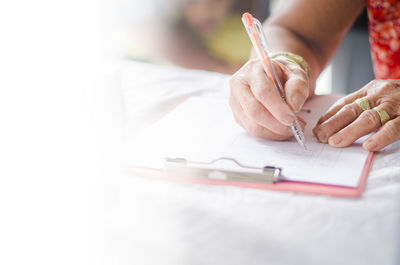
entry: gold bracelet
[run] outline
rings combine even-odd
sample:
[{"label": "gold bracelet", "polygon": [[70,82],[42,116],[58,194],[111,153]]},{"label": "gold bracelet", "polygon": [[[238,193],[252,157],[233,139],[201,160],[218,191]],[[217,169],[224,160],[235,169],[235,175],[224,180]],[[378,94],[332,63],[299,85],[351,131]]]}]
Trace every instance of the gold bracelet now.
[{"label": "gold bracelet", "polygon": [[308,63],[300,56],[289,52],[277,52],[270,55],[271,60],[272,59],[275,59],[279,57],[284,57],[284,60],[295,64],[305,71],[306,72],[308,77],[310,77],[310,71]]}]

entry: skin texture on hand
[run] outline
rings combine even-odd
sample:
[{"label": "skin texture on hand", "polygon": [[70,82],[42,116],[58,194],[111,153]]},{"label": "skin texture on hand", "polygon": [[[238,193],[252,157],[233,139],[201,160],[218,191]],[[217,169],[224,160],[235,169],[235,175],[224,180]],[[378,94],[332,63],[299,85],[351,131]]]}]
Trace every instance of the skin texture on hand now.
[{"label": "skin texture on hand", "polygon": [[[230,94],[230,104],[236,121],[252,135],[256,137],[277,140],[284,140],[292,137],[293,134],[289,126],[295,121],[295,113],[299,111],[310,94],[310,89],[308,77],[305,71],[294,64],[283,61],[273,60],[272,62],[276,72],[284,88],[284,92],[287,102],[283,100],[274,84],[269,79],[265,73],[261,63],[257,58],[249,61],[237,72],[231,77],[230,82],[231,93]],[[306,123],[299,118],[303,130]]]},{"label": "skin texture on hand", "polygon": [[[283,140],[293,137],[289,127],[293,121],[296,112],[300,110],[306,99],[314,93],[315,81],[331,57],[343,37],[365,5],[366,0],[356,0],[352,1],[344,0],[286,0],[283,8],[266,21],[263,28],[266,34],[271,52],[287,51],[303,57],[310,67],[310,77],[300,68],[294,64],[280,60],[273,60],[274,67],[284,88],[287,104],[280,97],[278,91],[267,77],[257,59],[251,59],[233,75],[230,81],[231,94],[230,103],[236,121],[252,135],[258,137],[277,140]],[[305,122],[300,120],[301,126],[305,127]]]},{"label": "skin texture on hand", "polygon": [[[322,116],[313,130],[314,135],[322,142],[327,143],[334,147],[343,147],[348,146],[361,137],[377,130],[378,130],[363,143],[363,147],[367,150],[372,151],[377,151],[395,141],[400,139],[400,80],[373,80],[361,89],[351,94],[346,96],[337,102]],[[380,118],[377,111],[372,108],[378,107],[387,111],[391,120],[382,126]],[[357,98],[366,98],[369,102],[372,109],[363,111],[355,101]]]}]

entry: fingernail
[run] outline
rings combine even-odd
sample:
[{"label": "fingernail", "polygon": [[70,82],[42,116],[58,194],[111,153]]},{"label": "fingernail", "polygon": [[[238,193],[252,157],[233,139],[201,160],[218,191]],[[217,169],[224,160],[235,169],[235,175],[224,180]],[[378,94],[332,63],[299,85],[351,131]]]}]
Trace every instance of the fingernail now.
[{"label": "fingernail", "polygon": [[295,119],[296,118],[292,115],[287,115],[283,117],[283,123],[287,125],[292,125]]},{"label": "fingernail", "polygon": [[317,124],[312,130],[313,135],[316,136],[318,135],[316,134],[318,130],[319,126]]},{"label": "fingernail", "polygon": [[326,143],[327,139],[327,134],[323,131],[319,130],[318,132],[317,130],[316,136],[319,141],[322,142]]},{"label": "fingernail", "polygon": [[330,144],[337,145],[341,143],[343,139],[344,138],[340,135],[337,135],[330,137],[328,141],[329,143]]},{"label": "fingernail", "polygon": [[303,97],[299,94],[294,94],[291,98],[291,100],[290,98],[293,107],[293,111],[297,113],[298,112],[300,111],[303,101]]},{"label": "fingernail", "polygon": [[377,146],[376,142],[372,140],[371,140],[364,142],[363,146],[364,148],[365,149],[369,151],[375,150]]}]

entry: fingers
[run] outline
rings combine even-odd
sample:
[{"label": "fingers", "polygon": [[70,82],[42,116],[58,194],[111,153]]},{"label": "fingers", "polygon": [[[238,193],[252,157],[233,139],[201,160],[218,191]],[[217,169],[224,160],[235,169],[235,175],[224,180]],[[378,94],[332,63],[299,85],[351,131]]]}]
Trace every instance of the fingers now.
[{"label": "fingers", "polygon": [[346,105],[351,103],[355,101],[356,99],[364,97],[371,103],[371,107],[380,105],[384,102],[391,101],[391,98],[395,97],[399,97],[400,90],[396,89],[393,92],[393,87],[397,87],[390,82],[382,80],[373,80],[366,85],[361,89],[344,97],[336,102],[333,106],[331,106],[327,112],[321,117],[317,123],[318,125],[324,122],[334,115],[342,108]]},{"label": "fingers", "polygon": [[[255,62],[249,61],[249,66],[251,69],[248,78],[249,86],[253,95],[273,116],[277,120],[286,125],[290,125],[294,123],[295,117],[293,112],[283,99],[275,86],[268,78],[264,72],[261,64],[257,61]],[[281,73],[280,69],[276,72]],[[275,67],[275,69],[279,69],[279,67]]]},{"label": "fingers", "polygon": [[[232,96],[230,100],[230,105],[234,114],[236,121],[245,129],[249,132],[249,134],[255,137],[264,138],[274,140],[285,140],[292,137],[292,133],[289,127],[284,126],[284,130],[279,133],[276,133],[260,125],[247,115],[238,101]],[[305,124],[301,123],[304,129]]]},{"label": "fingers", "polygon": [[366,150],[371,151],[377,151],[394,142],[400,139],[400,117],[398,117],[394,119],[389,121],[376,133],[367,139],[363,144],[363,146]]},{"label": "fingers", "polygon": [[[361,137],[374,131],[381,127],[381,120],[377,111],[373,109],[364,111],[355,103],[352,103],[345,106],[325,122],[314,128],[314,133],[321,142],[327,142],[334,147],[344,147],[348,146]],[[397,123],[391,123],[388,129],[383,130],[383,132],[379,131],[379,139],[371,138],[366,141],[363,145],[366,150],[378,150],[398,139],[398,134],[397,129],[400,129],[396,127]],[[394,108],[392,104],[385,102],[377,107],[387,110],[391,118],[397,115],[397,114],[393,112]],[[389,131],[392,135],[388,135]],[[378,140],[380,144],[376,144]]]},{"label": "fingers", "polygon": [[[328,110],[326,114],[322,116],[313,130],[314,133],[321,142],[327,142],[334,147],[344,147],[349,145],[359,138],[376,130],[382,126],[379,131],[364,142],[363,147],[368,150],[372,151],[376,151],[397,140],[400,138],[400,122],[399,118],[400,114],[400,80],[374,80],[369,83],[360,90],[341,99]],[[376,107],[385,111],[383,114],[375,109],[362,111],[361,105],[363,109]],[[364,104],[362,100],[358,104],[353,101],[360,98],[367,100],[369,104]],[[389,122],[383,125],[381,119],[385,121],[389,118]],[[389,117],[385,117],[384,113],[388,113]]]},{"label": "fingers", "polygon": [[353,103],[357,98],[360,98],[364,96],[365,94],[366,93],[362,90],[359,90],[344,97],[340,99],[328,109],[328,111],[318,120],[317,125],[318,125],[326,121],[334,115],[346,105]]},{"label": "fingers", "polygon": [[385,110],[389,115],[392,120],[390,120],[385,124],[384,124],[380,130],[370,137],[363,143],[363,147],[367,150],[372,151],[377,151],[396,141],[400,139],[400,89],[400,85],[398,80],[376,80],[370,83],[371,89],[374,93],[371,97],[372,104],[377,105],[379,104],[378,108]]},{"label": "fingers", "polygon": [[238,98],[243,111],[249,119],[261,126],[267,128],[271,131],[277,134],[280,134],[288,139],[293,133],[288,133],[289,127],[281,123],[273,117],[271,113],[259,102],[254,97],[249,89],[243,89],[240,96]]},{"label": "fingers", "polygon": [[349,145],[361,137],[377,129],[381,126],[381,122],[378,113],[374,110],[368,110],[363,112],[362,112],[360,116],[353,122],[349,125],[333,135],[328,139],[329,144],[334,147],[344,147]]},{"label": "fingers", "polygon": [[286,81],[284,89],[287,102],[295,113],[299,112],[307,99],[309,97],[310,89],[309,83],[309,79],[305,71],[293,64],[291,64],[286,67],[291,71],[287,71],[288,75],[288,80]]},{"label": "fingers", "polygon": [[357,119],[357,117],[361,114],[362,110],[356,103],[351,103],[341,108],[327,120],[321,124],[316,126],[313,130],[314,135],[316,136],[319,141],[324,143],[328,142],[328,138],[337,132]]},{"label": "fingers", "polygon": [[235,117],[236,121],[243,127],[252,135],[258,137],[272,139],[277,140],[281,140],[291,138],[292,134],[289,127],[282,124],[273,117],[252,95],[249,88],[244,87],[240,90],[236,90],[236,94],[230,98],[230,105]]},{"label": "fingers", "polygon": [[[252,135],[258,137],[277,140],[284,140],[292,137],[293,133],[290,128],[296,118],[290,106],[284,101],[275,85],[267,76],[259,60],[249,60],[239,71],[234,74],[230,80],[231,93],[230,98],[230,104],[236,121]],[[288,85],[289,95],[300,94],[301,97],[298,103],[300,107],[308,96],[309,91],[308,84],[303,77],[295,79],[297,75],[293,74]],[[287,68],[277,62],[273,62],[277,74],[279,78],[285,79],[289,74],[285,72]],[[304,74],[298,69],[294,69],[298,71],[297,76]],[[300,123],[304,130],[305,122],[301,120]],[[299,92],[298,87],[302,87],[305,92]]]}]

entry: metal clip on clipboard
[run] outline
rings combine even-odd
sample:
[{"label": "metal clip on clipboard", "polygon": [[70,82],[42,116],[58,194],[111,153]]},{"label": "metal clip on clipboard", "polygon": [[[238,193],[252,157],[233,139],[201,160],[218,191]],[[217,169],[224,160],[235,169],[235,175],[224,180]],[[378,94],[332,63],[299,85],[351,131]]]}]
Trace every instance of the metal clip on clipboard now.
[{"label": "metal clip on clipboard", "polygon": [[[266,166],[262,168],[243,165],[233,158],[222,157],[209,162],[203,162],[189,161],[183,158],[165,158],[164,163],[167,174],[170,175],[188,177],[197,177],[215,180],[235,181],[246,182],[265,183],[270,184],[279,180],[282,170],[283,169],[271,166]],[[232,162],[244,170],[237,171],[220,169],[211,167],[217,162],[223,160]],[[249,172],[245,172],[246,168]]]}]

